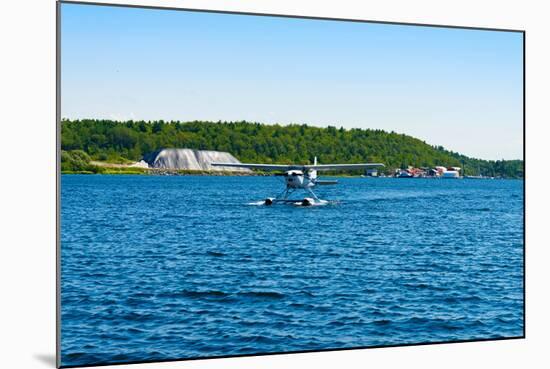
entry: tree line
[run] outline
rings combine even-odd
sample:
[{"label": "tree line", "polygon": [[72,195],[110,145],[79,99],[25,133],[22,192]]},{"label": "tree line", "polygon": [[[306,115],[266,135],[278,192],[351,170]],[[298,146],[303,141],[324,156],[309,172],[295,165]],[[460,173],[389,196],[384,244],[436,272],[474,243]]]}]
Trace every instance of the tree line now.
[{"label": "tree line", "polygon": [[120,163],[142,160],[143,155],[165,148],[187,148],[205,150],[227,151],[243,162],[275,163],[311,163],[315,155],[321,163],[383,162],[386,166],[384,170],[389,174],[397,168],[415,167],[454,166],[464,167],[466,175],[498,176],[512,178],[523,177],[523,160],[484,160],[472,158],[447,150],[440,146],[432,146],[423,141],[407,135],[375,129],[347,129],[330,126],[323,128],[303,124],[273,125],[242,121],[238,122],[172,121],[147,121],[77,120],[63,119],[61,126],[61,145],[67,159],[74,156],[73,151],[80,150],[71,163],[74,168],[78,167],[78,161],[84,161],[82,151],[92,160]]}]

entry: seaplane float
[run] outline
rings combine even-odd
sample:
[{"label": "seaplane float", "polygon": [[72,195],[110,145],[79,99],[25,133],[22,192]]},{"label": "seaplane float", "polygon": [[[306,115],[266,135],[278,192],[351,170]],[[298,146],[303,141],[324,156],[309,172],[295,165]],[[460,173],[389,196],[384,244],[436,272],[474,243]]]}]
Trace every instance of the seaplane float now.
[{"label": "seaplane float", "polygon": [[[289,164],[264,164],[242,163],[227,163],[215,162],[211,163],[212,166],[235,167],[242,168],[255,169],[265,171],[278,171],[283,173],[275,174],[284,178],[285,188],[280,194],[275,197],[269,197],[261,202],[265,205],[270,205],[282,203],[303,206],[312,206],[327,205],[329,201],[320,199],[313,191],[314,187],[320,185],[334,185],[339,182],[336,180],[320,180],[317,176],[317,171],[327,171],[354,170],[378,167],[384,167],[382,163],[337,164],[317,164],[317,159],[315,156],[313,165]],[[309,196],[302,199],[291,199],[290,195],[299,190],[303,191]]]}]

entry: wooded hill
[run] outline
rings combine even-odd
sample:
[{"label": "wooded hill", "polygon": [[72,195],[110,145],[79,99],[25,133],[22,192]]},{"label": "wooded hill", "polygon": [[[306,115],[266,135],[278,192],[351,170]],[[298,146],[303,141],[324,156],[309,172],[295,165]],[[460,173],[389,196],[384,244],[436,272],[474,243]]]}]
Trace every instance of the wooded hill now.
[{"label": "wooded hill", "polygon": [[490,161],[471,158],[445,149],[440,146],[432,146],[423,141],[407,135],[371,129],[347,129],[330,126],[325,128],[293,124],[284,126],[245,122],[211,122],[195,121],[191,122],[137,121],[120,122],[108,120],[64,120],[62,122],[62,148],[67,164],[74,155],[73,150],[82,150],[93,160],[123,163],[129,161],[139,161],[145,154],[164,148],[189,148],[193,149],[227,151],[243,162],[272,163],[311,163],[315,155],[321,163],[344,163],[381,162],[386,165],[384,171],[391,174],[397,168],[415,167],[454,166],[464,167],[466,175],[480,175],[514,178],[523,177],[523,160],[508,160]]}]

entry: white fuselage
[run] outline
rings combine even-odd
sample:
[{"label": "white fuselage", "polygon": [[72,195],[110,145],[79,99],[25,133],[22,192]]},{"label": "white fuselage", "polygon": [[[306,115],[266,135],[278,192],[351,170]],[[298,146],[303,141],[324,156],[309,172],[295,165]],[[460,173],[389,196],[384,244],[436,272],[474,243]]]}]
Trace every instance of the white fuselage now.
[{"label": "white fuselage", "polygon": [[292,188],[296,189],[301,188],[310,188],[315,186],[315,180],[317,176],[315,170],[309,170],[305,176],[304,172],[300,170],[289,170],[284,173],[285,181],[288,188]]}]

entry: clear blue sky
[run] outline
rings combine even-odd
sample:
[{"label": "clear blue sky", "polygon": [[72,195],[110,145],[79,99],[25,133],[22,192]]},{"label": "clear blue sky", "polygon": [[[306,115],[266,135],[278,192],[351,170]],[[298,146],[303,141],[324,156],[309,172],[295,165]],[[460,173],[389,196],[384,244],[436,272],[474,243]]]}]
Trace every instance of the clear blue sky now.
[{"label": "clear blue sky", "polygon": [[522,37],[519,33],[296,19],[284,18],[62,4],[62,116],[68,118],[90,118],[163,120],[244,120],[268,123],[305,123],[318,126],[335,126],[382,129],[407,134],[470,156],[486,159],[522,159]]}]

